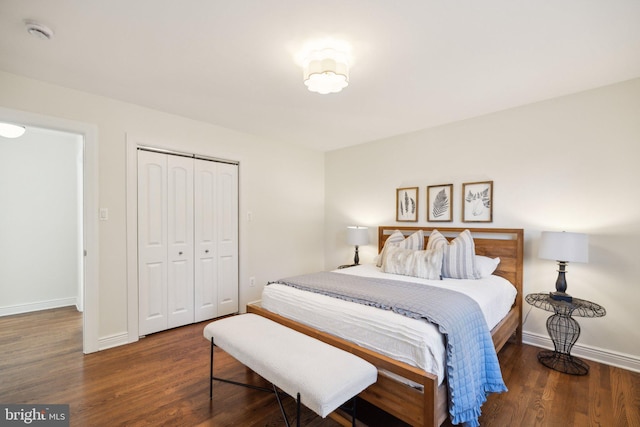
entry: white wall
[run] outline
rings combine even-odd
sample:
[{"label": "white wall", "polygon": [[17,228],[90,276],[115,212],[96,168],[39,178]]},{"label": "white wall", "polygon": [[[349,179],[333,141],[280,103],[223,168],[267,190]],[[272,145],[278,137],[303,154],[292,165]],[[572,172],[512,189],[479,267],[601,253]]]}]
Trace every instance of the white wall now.
[{"label": "white wall", "polygon": [[[640,78],[631,81],[496,113],[432,129],[331,152],[326,154],[325,243],[326,269],[349,262],[353,257],[353,248],[345,244],[345,228],[349,225],[370,225],[371,244],[360,249],[361,259],[371,261],[375,254],[377,238],[375,225],[395,225],[395,188],[407,186],[420,186],[418,225],[438,225],[426,221],[426,185],[454,183],[454,222],[450,226],[465,226],[461,221],[461,183],[494,180],[494,221],[484,226],[525,228],[524,294],[554,290],[557,264],[537,258],[539,235],[544,230],[584,232],[590,234],[590,259],[588,264],[569,264],[567,277],[568,292],[574,296],[599,303],[607,309],[606,318],[578,320],[583,329],[578,344],[585,356],[640,369],[640,312],[637,305],[640,300],[640,251],[637,243],[640,239],[640,198],[636,195],[640,172]],[[547,312],[534,308],[523,327],[530,341],[549,339],[545,327]],[[525,304],[525,314],[531,308]]]},{"label": "white wall", "polygon": [[78,135],[29,127],[26,133],[18,139],[0,138],[0,314],[4,315],[77,304],[81,269],[81,224],[82,180],[77,178],[83,173],[77,157],[82,153],[82,138]]},{"label": "white wall", "polygon": [[[109,221],[100,221],[99,300],[99,336],[102,341],[127,335],[126,194],[126,134],[131,134],[154,144],[210,156],[238,160],[240,164],[240,304],[259,299],[263,283],[280,277],[320,269],[324,266],[322,240],[324,229],[324,157],[322,153],[272,141],[126,103],[49,84],[6,73],[0,72],[0,106],[91,124],[97,126],[99,145],[99,207],[109,208]],[[249,288],[249,276],[255,276],[257,285]],[[247,210],[252,212],[253,222],[247,222]]]}]

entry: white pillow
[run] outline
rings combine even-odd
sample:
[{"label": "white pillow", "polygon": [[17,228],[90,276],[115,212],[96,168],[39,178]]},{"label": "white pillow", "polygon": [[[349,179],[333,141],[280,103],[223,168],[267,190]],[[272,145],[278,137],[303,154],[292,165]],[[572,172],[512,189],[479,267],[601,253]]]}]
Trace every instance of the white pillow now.
[{"label": "white pillow", "polygon": [[446,278],[465,279],[476,279],[481,278],[477,272],[475,262],[475,247],[473,239],[469,230],[465,230],[449,243],[447,240],[438,230],[434,229],[430,235],[426,249],[432,249],[443,248],[444,253],[443,257],[442,276]]},{"label": "white pillow", "polygon": [[499,257],[493,258],[488,257],[484,256],[476,255],[475,258],[476,267],[478,275],[482,278],[488,277],[493,274],[493,273],[497,268],[500,262],[501,261]]},{"label": "white pillow", "polygon": [[394,246],[406,249],[421,250],[424,248],[424,235],[422,230],[418,230],[405,239],[401,231],[397,230],[388,237],[378,258],[376,263],[377,267],[381,267],[384,259],[385,251],[388,247]]},{"label": "white pillow", "polygon": [[441,279],[443,253],[442,249],[422,250],[403,249],[396,246],[390,246],[385,252],[382,267],[383,272],[435,280]]}]

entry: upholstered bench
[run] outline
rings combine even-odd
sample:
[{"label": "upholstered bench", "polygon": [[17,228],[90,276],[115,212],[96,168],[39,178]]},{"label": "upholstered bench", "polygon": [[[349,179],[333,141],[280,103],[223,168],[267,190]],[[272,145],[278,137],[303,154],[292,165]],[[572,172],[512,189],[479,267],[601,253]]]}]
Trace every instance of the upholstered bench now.
[{"label": "upholstered bench", "polygon": [[[204,337],[211,342],[210,383],[210,398],[213,398],[213,381],[216,380],[274,392],[280,405],[287,427],[289,424],[276,387],[297,400],[297,425],[300,425],[300,402],[324,418],[346,402],[354,398],[354,407],[351,424],[355,426],[355,396],[377,380],[377,370],[372,364],[352,354],[315,339],[256,314],[242,314],[215,321],[207,325],[204,330]],[[239,383],[226,379],[214,377],[213,372],[214,346],[217,346],[271,383],[274,390]]]}]

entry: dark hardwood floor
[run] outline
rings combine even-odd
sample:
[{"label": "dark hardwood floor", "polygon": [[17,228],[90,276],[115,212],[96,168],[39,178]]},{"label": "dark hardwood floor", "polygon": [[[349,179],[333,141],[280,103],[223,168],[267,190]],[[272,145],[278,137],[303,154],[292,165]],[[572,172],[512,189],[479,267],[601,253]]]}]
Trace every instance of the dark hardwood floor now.
[{"label": "dark hardwood floor", "polygon": [[[151,335],[136,343],[86,355],[82,354],[81,315],[71,307],[0,318],[0,403],[39,404],[69,404],[71,426],[280,426],[284,423],[272,394],[215,382],[213,402],[208,397],[209,344],[201,335],[206,322]],[[592,362],[589,376],[578,377],[561,374],[543,367],[536,360],[537,347],[507,344],[499,356],[509,392],[490,396],[483,407],[481,426],[640,426],[640,374]],[[216,353],[216,375],[266,386],[263,380],[217,348]],[[392,427],[405,425],[365,403],[359,402],[359,425]],[[339,426],[332,419],[322,419],[305,408],[302,425],[330,427]],[[294,413],[293,399],[285,399],[290,419]]]}]

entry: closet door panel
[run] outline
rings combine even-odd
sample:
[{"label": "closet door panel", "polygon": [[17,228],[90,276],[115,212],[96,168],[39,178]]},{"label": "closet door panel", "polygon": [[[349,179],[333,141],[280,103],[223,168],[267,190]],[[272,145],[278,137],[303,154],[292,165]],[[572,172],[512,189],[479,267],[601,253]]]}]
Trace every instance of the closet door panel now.
[{"label": "closet door panel", "polygon": [[138,270],[139,294],[139,333],[144,335],[166,329],[168,324],[167,305],[167,208],[166,200],[167,188],[167,160],[165,155],[142,151],[138,151],[138,250],[139,266]]},{"label": "closet door panel", "polygon": [[158,320],[157,328],[152,327],[144,333],[150,333],[159,330],[166,329],[167,322],[166,311],[166,283],[165,274],[166,265],[163,261],[157,263],[146,263],[143,273],[143,277],[148,285],[146,294],[145,303],[146,307],[145,312],[145,319],[149,321]]},{"label": "closet door panel", "polygon": [[201,258],[199,262],[196,266],[200,271],[199,282],[203,284],[208,284],[208,286],[200,286],[198,282],[194,288],[195,296],[195,321],[197,322],[214,318],[218,316],[216,303],[217,299],[216,273],[217,269],[213,257],[208,258]]},{"label": "closet door panel", "polygon": [[169,328],[194,323],[193,284],[194,279],[193,268],[193,247],[194,243],[193,218],[193,159],[191,158],[169,155],[167,163],[168,173],[168,213],[167,217],[168,251],[168,324]]},{"label": "closet door panel", "polygon": [[203,160],[195,160],[194,172],[195,176],[194,184],[195,251],[195,322],[201,321],[217,317],[217,292],[216,243],[216,223],[217,219],[216,210],[217,163]]},{"label": "closet door panel", "polygon": [[218,235],[218,254],[217,258],[218,270],[218,306],[217,315],[221,316],[237,312],[239,308],[238,293],[239,286],[238,275],[238,165],[219,163],[218,168],[217,203],[218,221],[217,225]]}]

